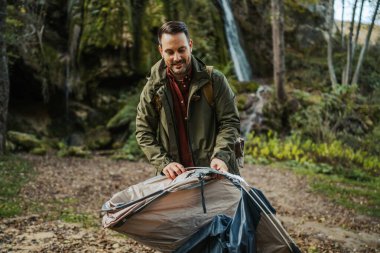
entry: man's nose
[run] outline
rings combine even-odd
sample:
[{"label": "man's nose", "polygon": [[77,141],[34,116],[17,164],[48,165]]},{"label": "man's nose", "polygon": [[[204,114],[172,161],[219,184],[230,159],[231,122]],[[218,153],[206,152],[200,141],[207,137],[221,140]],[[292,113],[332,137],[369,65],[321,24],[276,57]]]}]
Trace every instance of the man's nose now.
[{"label": "man's nose", "polygon": [[179,61],[181,58],[180,54],[177,52],[175,52],[174,55],[174,61]]}]

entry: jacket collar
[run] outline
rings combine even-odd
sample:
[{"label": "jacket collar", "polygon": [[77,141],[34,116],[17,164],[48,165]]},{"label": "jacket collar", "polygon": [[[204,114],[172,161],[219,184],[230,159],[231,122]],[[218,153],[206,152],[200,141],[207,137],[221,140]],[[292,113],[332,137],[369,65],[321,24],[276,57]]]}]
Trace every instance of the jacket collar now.
[{"label": "jacket collar", "polygon": [[[206,69],[206,65],[199,59],[196,57],[192,55],[191,57],[192,71],[192,79],[191,83],[198,84],[206,83],[208,82],[210,78],[208,74]],[[162,59],[159,61],[152,67],[151,72],[151,78],[154,80],[158,80],[158,82],[157,82],[160,86],[166,83],[167,74],[166,71],[166,67],[165,61]]]}]

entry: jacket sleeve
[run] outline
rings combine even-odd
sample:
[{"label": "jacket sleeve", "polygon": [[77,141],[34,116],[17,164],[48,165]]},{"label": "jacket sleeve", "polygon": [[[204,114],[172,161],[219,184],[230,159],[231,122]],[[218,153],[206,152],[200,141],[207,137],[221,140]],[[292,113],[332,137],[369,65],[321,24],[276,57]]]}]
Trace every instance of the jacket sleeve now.
[{"label": "jacket sleeve", "polygon": [[229,168],[230,172],[236,172],[237,168],[235,158],[234,144],[239,136],[240,134],[240,120],[238,111],[235,100],[235,95],[230,87],[226,78],[221,72],[214,70],[213,75],[214,100],[217,120],[218,131],[214,148],[212,158],[216,157],[224,161]]},{"label": "jacket sleeve", "polygon": [[160,143],[157,138],[158,134],[157,134],[159,122],[159,113],[158,113],[154,103],[154,91],[150,87],[149,80],[143,90],[140,97],[140,101],[137,107],[136,126],[136,138],[139,145],[151,164],[156,167],[158,172],[162,170],[166,165],[173,161]]}]

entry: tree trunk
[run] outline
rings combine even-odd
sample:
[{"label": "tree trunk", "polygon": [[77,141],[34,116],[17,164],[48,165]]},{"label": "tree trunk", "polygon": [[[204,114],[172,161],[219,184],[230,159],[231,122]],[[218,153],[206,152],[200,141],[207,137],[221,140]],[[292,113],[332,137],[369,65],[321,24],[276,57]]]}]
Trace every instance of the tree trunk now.
[{"label": "tree trunk", "polygon": [[273,50],[273,54],[274,82],[276,90],[277,99],[279,100],[280,104],[284,104],[286,100],[286,96],[284,87],[285,75],[284,42],[284,36],[283,32],[284,28],[284,9],[282,0],[272,0],[272,28]]},{"label": "tree trunk", "polygon": [[131,1],[132,5],[132,19],[133,35],[134,41],[133,45],[132,58],[133,65],[135,69],[138,73],[142,74],[141,65],[141,48],[143,47],[142,42],[142,30],[144,13],[147,2],[146,0],[133,0]]},{"label": "tree trunk", "polygon": [[357,64],[353,78],[352,83],[353,84],[357,84],[361,67],[364,59],[365,54],[367,50],[372,32],[376,18],[377,15],[379,11],[380,0],[377,0],[376,6],[372,19],[370,27],[367,34],[364,46],[362,48]]},{"label": "tree trunk", "polygon": [[334,22],[334,0],[329,0],[328,13],[328,37],[327,41],[328,45],[327,56],[330,78],[332,86],[336,86],[337,85],[337,81],[333,62],[333,50],[332,35]]},{"label": "tree trunk", "polygon": [[361,5],[359,16],[359,18],[356,32],[355,37],[355,38],[352,49],[352,54],[354,58],[355,55],[355,49],[358,42],[358,38],[360,33],[361,24],[363,9],[365,0],[362,0]]},{"label": "tree trunk", "polygon": [[345,77],[343,81],[343,84],[348,84],[350,81],[351,72],[352,60],[353,59],[352,54],[352,42],[353,32],[355,21],[355,16],[357,5],[358,0],[355,0],[353,8],[352,17],[350,26],[350,30],[348,40],[347,46],[348,44],[347,51],[347,57],[346,68]]},{"label": "tree trunk", "polygon": [[9,92],[9,79],[7,62],[6,45],[4,36],[5,30],[6,19],[7,11],[7,0],[0,0],[0,155],[3,155],[5,152],[6,146],[5,148],[7,117],[8,112]]},{"label": "tree trunk", "polygon": [[342,0],[342,15],[341,20],[342,18],[341,23],[341,45],[343,49],[344,47],[344,29],[343,31],[344,27],[344,14],[345,2],[346,1]]},{"label": "tree trunk", "polygon": [[164,8],[165,11],[165,15],[168,21],[179,20],[178,2],[178,0],[163,0]]}]

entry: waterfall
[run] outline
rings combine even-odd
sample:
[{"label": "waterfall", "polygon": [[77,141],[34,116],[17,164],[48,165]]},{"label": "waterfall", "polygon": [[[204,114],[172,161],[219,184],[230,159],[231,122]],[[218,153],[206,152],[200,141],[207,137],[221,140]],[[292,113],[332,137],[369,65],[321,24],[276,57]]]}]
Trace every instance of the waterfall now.
[{"label": "waterfall", "polygon": [[231,0],[221,0],[225,21],[225,27],[227,39],[229,46],[229,50],[233,61],[236,74],[239,81],[248,81],[252,79],[252,74],[251,69],[243,49],[240,43],[238,32],[235,20],[232,12],[231,7],[229,1]]},{"label": "waterfall", "polygon": [[69,102],[70,84],[70,58],[67,56],[66,55],[65,62],[66,60],[65,67],[65,78],[64,87],[65,105],[65,123],[68,124],[69,120]]},{"label": "waterfall", "polygon": [[263,111],[264,107],[268,102],[270,98],[273,91],[271,87],[266,85],[261,85],[255,93],[250,94],[246,105],[244,106],[246,107],[242,113],[241,118],[241,132],[243,133],[243,137],[246,137],[252,130],[259,131],[263,128],[262,123],[264,119],[263,116]]}]

